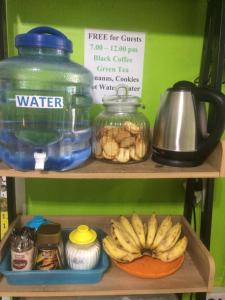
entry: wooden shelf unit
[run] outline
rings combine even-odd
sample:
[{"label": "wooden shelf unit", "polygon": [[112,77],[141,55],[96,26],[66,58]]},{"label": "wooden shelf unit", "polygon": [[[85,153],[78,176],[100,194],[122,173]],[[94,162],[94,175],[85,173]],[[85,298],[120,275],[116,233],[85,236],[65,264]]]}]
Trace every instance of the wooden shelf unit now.
[{"label": "wooden shelf unit", "polygon": [[[9,285],[4,277],[1,278],[0,285],[0,295],[5,296],[28,297],[55,297],[115,295],[123,295],[175,293],[207,292],[212,289],[215,270],[214,261],[206,248],[193,231],[183,216],[174,218],[181,221],[185,232],[189,239],[189,244],[183,265],[177,272],[167,277],[159,279],[145,279],[137,278],[127,274],[112,264],[98,284],[88,285],[19,285]],[[11,169],[2,162],[0,162],[0,175],[12,177],[35,178],[53,178],[76,179],[123,179],[128,178],[133,179],[150,178],[216,178],[225,176],[225,141],[221,141],[217,146],[214,151],[202,165],[192,168],[178,168],[158,165],[149,158],[147,161],[136,164],[123,165],[106,163],[99,161],[90,161],[80,168],[66,172],[56,172],[36,171],[22,172]],[[74,227],[79,224],[84,223],[101,228],[108,233],[110,216],[99,216],[67,217],[65,218],[55,217],[51,217],[52,220],[58,221],[65,227]],[[20,222],[20,217],[12,223],[8,232],[0,244],[0,261],[8,246],[7,243],[11,230],[16,223]],[[23,216],[21,226],[30,216]]]},{"label": "wooden shelf unit", "polygon": [[[3,276],[0,281],[0,295],[5,296],[28,297],[55,297],[115,295],[124,295],[147,294],[206,292],[212,288],[215,269],[214,262],[208,251],[193,231],[183,216],[176,217],[182,222],[185,233],[189,238],[189,245],[185,260],[180,270],[173,274],[167,277],[159,279],[145,279],[137,278],[127,274],[112,264],[98,284],[88,285],[26,285],[22,286],[16,285],[9,285]],[[178,168],[158,165],[149,159],[142,163],[123,165],[106,163],[101,161],[90,161],[80,168],[66,172],[56,172],[36,171],[22,172],[11,169],[2,162],[0,162],[0,176],[31,178],[98,179],[110,179],[173,178],[216,178],[225,176],[225,141],[221,141],[217,146],[214,151],[202,165],[192,168]],[[110,216],[98,216],[68,217],[64,218],[56,217],[51,217],[52,220],[58,221],[65,227],[74,227],[79,224],[84,223],[101,228],[107,232],[109,231],[109,224]],[[0,244],[0,261],[8,246],[7,243],[11,230],[16,223],[21,222],[19,218],[12,223],[8,232]],[[30,217],[25,215],[22,219],[22,225]]]},{"label": "wooden shelf unit", "polygon": [[[110,295],[128,295],[166,293],[175,293],[204,292],[209,291],[212,287],[215,269],[214,261],[208,251],[199,239],[183,216],[173,216],[173,222],[181,221],[182,225],[183,234],[187,235],[189,242],[188,248],[183,265],[179,270],[170,276],[159,279],[142,279],[129,275],[118,268],[112,263],[109,269],[105,272],[101,281],[96,284],[74,285],[17,285],[19,286],[7,284],[6,279],[2,278],[0,282],[0,292],[1,296],[12,296],[23,297],[36,296],[43,297],[87,296]],[[56,222],[60,222],[64,228],[73,228],[79,224],[83,223],[103,229],[105,232],[109,232],[109,227],[110,219],[116,216],[66,216],[62,217],[56,216],[46,216],[46,218]],[[10,232],[14,226],[22,226],[31,216],[18,217],[12,224],[6,236],[0,244],[0,254],[7,250],[7,243],[9,239]],[[147,218],[143,216],[141,218]]]}]

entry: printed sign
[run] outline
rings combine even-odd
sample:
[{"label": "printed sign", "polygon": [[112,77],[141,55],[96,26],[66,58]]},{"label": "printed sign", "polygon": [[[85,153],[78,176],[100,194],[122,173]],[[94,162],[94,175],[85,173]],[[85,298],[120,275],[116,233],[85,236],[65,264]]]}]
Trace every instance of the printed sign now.
[{"label": "printed sign", "polygon": [[93,95],[95,103],[102,103],[102,96],[115,94],[115,87],[119,85],[127,85],[129,90],[129,94],[135,96],[141,96],[142,90],[142,79],[144,55],[145,37],[145,33],[134,32],[111,31],[107,30],[85,29],[85,67],[91,71],[94,77],[93,90]]},{"label": "printed sign", "polygon": [[16,95],[16,107],[31,108],[51,108],[62,109],[63,107],[63,97],[53,96],[47,96],[27,95]]}]

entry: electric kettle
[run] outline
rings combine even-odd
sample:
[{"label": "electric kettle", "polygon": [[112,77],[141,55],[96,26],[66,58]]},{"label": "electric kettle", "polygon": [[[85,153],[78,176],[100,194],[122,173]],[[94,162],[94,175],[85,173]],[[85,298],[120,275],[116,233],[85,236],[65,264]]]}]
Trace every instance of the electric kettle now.
[{"label": "electric kettle", "polygon": [[[172,166],[185,167],[190,167],[200,165],[213,150],[223,133],[225,122],[225,96],[220,92],[207,88],[196,87],[193,83],[186,81],[178,81],[162,95],[160,108],[155,122],[154,127],[152,146],[153,149],[152,160],[158,163]],[[212,132],[208,133],[203,129],[206,128],[207,118],[204,102],[210,103],[213,107],[215,115],[215,123]]]}]

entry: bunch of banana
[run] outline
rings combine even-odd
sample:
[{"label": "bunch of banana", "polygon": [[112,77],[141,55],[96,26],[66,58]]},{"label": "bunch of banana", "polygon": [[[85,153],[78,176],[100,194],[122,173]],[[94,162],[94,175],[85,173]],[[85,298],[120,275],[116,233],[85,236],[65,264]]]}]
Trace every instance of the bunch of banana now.
[{"label": "bunch of banana", "polygon": [[131,222],[126,216],[120,216],[119,221],[115,220],[111,220],[111,236],[107,235],[103,240],[103,247],[106,253],[115,260],[125,263],[130,262],[144,255],[149,255],[164,262],[169,262],[174,260],[183,255],[187,247],[188,241],[187,237],[185,236],[180,239],[181,231],[181,224],[179,223],[173,224],[170,216],[165,217],[159,225],[156,214],[152,214],[149,218],[147,223],[144,223],[138,214],[133,213],[131,217]]}]

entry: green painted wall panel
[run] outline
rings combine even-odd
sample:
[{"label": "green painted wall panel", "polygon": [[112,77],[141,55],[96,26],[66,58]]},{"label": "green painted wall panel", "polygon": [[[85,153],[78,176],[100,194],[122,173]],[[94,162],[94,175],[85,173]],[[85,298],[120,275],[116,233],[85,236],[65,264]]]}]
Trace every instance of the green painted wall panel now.
[{"label": "green painted wall panel", "polygon": [[[83,64],[84,43],[83,38],[84,28],[97,28],[146,32],[146,40],[143,81],[143,101],[146,107],[146,113],[152,126],[159,103],[160,95],[165,89],[178,80],[185,79],[193,81],[199,73],[206,6],[206,0],[120,0],[54,0],[41,0],[37,1],[27,0],[7,0],[8,36],[9,54],[13,56],[16,52],[13,41],[16,34],[24,32],[34,26],[43,25],[53,26],[62,31],[73,41],[75,50],[72,56],[73,60]],[[26,180],[27,212],[34,214],[120,214],[133,212],[148,213],[155,211],[159,213],[183,213],[183,180],[33,180]],[[216,185],[212,232],[212,252],[216,261],[216,285],[225,285],[225,243],[222,234],[225,223],[224,213],[225,209],[225,203],[223,199],[225,191],[225,180],[217,180]],[[94,107],[92,116],[93,119],[100,107]],[[200,215],[200,206],[197,210],[197,215]]]},{"label": "green painted wall panel", "polygon": [[[108,180],[104,181],[100,180],[27,180],[28,211],[34,213],[44,213],[59,214],[63,213],[68,214],[120,214],[131,213],[135,211],[145,214],[155,211],[166,214],[166,213],[177,214],[182,213],[183,193],[182,181],[169,180],[165,182],[158,180]],[[42,191],[44,187],[46,192]],[[176,198],[174,195],[176,190]]]}]

